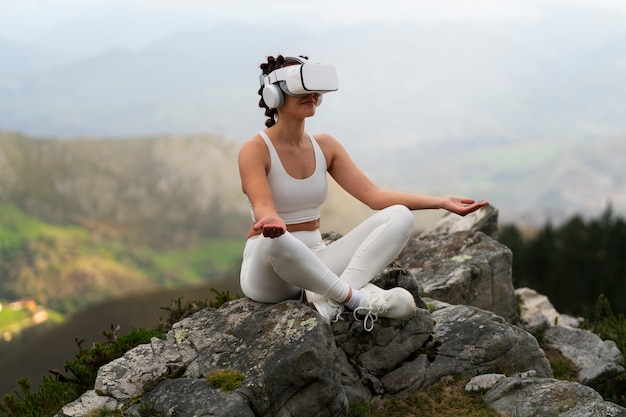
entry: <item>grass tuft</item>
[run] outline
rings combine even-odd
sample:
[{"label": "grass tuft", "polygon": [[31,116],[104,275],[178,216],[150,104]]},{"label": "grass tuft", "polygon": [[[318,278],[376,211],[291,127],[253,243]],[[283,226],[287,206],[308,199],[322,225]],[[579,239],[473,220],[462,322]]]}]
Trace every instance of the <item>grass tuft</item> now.
[{"label": "grass tuft", "polygon": [[245,379],[245,375],[237,371],[228,369],[220,369],[215,371],[208,375],[207,379],[210,385],[214,388],[219,389],[223,391],[233,391],[241,387],[243,380]]}]

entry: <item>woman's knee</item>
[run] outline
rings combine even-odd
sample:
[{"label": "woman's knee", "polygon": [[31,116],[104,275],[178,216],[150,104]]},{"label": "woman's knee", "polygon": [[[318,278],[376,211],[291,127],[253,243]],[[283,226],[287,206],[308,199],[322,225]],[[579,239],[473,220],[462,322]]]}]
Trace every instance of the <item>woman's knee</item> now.
[{"label": "woman's knee", "polygon": [[403,205],[393,205],[383,209],[389,212],[388,213],[392,222],[397,225],[398,229],[402,231],[406,231],[406,233],[411,234],[415,224],[415,217],[410,209]]},{"label": "woman's knee", "polygon": [[302,248],[299,247],[302,242],[299,241],[288,232],[287,232],[280,236],[275,238],[263,238],[262,244],[269,258],[282,261],[283,262],[299,258]]}]

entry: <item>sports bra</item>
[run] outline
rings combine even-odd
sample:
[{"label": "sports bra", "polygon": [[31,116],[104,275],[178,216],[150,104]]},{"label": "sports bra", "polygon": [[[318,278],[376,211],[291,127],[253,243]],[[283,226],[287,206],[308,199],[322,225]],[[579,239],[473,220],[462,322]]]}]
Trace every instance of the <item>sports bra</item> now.
[{"label": "sports bra", "polygon": [[[326,174],[327,168],[325,157],[317,142],[312,135],[308,134],[314,150],[315,160],[315,171],[310,177],[303,179],[296,179],[288,174],[281,162],[279,156],[270,139],[264,131],[258,132],[265,142],[269,150],[271,167],[267,177],[272,193],[274,202],[278,215],[287,224],[295,224],[320,219],[320,206],[325,200],[327,193],[327,178]],[[256,223],[253,208],[250,204],[251,218]]]}]

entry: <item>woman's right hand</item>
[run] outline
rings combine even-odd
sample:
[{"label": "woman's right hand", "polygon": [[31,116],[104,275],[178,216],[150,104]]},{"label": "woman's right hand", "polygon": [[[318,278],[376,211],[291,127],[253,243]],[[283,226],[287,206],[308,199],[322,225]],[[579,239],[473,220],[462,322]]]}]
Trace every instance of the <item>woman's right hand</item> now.
[{"label": "woman's right hand", "polygon": [[270,216],[266,216],[253,225],[254,231],[262,231],[263,236],[271,238],[275,238],[280,236],[285,233],[286,229],[286,225],[283,220],[277,217]]}]

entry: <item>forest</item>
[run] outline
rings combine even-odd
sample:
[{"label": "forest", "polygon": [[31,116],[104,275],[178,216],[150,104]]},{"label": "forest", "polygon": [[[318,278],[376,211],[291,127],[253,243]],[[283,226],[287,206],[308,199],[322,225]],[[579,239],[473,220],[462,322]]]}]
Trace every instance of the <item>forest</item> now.
[{"label": "forest", "polygon": [[548,222],[539,230],[529,233],[512,224],[501,226],[498,235],[498,240],[509,247],[513,253],[513,279],[515,288],[530,287],[547,296],[559,312],[579,316],[588,317],[599,300],[605,298],[617,314],[626,314],[626,220],[615,212],[610,204],[598,216],[587,218],[576,214],[558,226]]}]

